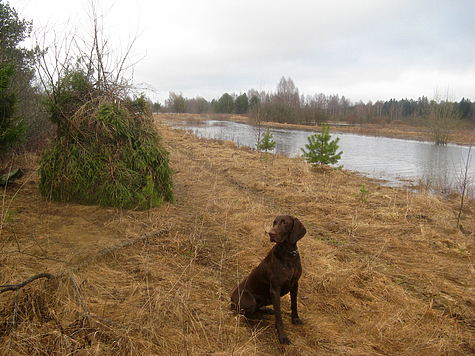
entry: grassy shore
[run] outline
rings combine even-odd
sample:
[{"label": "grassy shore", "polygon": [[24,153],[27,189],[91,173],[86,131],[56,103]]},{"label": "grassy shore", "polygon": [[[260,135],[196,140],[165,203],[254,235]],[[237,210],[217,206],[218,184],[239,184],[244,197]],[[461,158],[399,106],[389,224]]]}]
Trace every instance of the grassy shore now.
[{"label": "grassy shore", "polygon": [[[19,182],[3,191],[2,226],[0,233],[0,285],[17,284],[36,274],[46,272],[58,276],[47,283],[42,277],[17,290],[0,293],[0,355],[50,355],[57,354],[96,355],[463,355],[475,353],[475,266],[475,204],[466,202],[462,216],[462,229],[456,229],[459,198],[410,193],[406,190],[382,186],[377,182],[350,172],[327,169],[314,169],[300,159],[258,153],[244,147],[238,148],[232,142],[208,141],[168,127],[159,116],[157,123],[173,165],[176,203],[145,211],[131,211],[83,205],[45,202],[38,194],[37,157],[26,157],[16,164],[31,168]],[[289,297],[283,297],[284,327],[293,345],[281,346],[276,338],[273,315],[249,320],[235,315],[229,309],[229,297],[236,285],[273,247],[266,233],[277,214],[290,214],[299,218],[307,228],[307,235],[298,243],[304,271],[300,283],[299,307],[304,326],[291,325]]]}]

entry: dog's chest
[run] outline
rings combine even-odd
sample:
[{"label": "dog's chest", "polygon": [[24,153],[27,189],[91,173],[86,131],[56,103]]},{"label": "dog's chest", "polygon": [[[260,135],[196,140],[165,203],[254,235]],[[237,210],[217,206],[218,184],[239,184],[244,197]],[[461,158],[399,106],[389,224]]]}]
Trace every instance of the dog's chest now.
[{"label": "dog's chest", "polygon": [[282,261],[285,263],[278,263],[278,266],[276,266],[276,271],[278,271],[278,277],[283,285],[287,285],[291,286],[300,278],[302,269],[299,258],[294,258],[294,260],[290,260]]},{"label": "dog's chest", "polygon": [[293,268],[291,269],[293,270],[287,270],[287,273],[284,274],[280,276],[281,296],[282,296],[288,293],[298,281],[300,277],[301,273],[301,270]]}]

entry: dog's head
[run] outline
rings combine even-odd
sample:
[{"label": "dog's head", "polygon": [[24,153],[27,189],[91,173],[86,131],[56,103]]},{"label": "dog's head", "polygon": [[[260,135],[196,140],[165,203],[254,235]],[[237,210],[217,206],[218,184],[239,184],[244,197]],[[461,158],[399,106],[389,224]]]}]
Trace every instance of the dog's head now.
[{"label": "dog's head", "polygon": [[291,243],[294,244],[303,237],[306,233],[306,229],[303,225],[298,219],[293,217],[289,215],[279,215],[274,220],[272,229],[269,231],[270,241],[272,242],[281,243],[286,240]]}]

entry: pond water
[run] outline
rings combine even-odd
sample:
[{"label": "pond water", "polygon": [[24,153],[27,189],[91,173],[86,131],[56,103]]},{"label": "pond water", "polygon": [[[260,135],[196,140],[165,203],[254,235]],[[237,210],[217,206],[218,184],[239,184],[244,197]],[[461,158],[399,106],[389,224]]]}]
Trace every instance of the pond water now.
[{"label": "pond water", "polygon": [[[442,146],[427,142],[350,134],[336,131],[331,129],[332,139],[340,137],[339,146],[343,154],[338,164],[349,170],[360,172],[370,177],[387,180],[389,185],[399,185],[404,182],[411,181],[421,182],[446,188],[455,187],[460,183],[465,171],[469,150],[468,146],[454,145]],[[256,147],[258,132],[257,128],[251,125],[229,121],[210,120],[203,122],[169,121],[172,127],[183,129],[200,137],[234,141],[239,146]],[[275,128],[269,128],[277,147],[271,152],[294,157],[302,154],[301,150],[307,142],[307,137],[317,132],[312,131]],[[475,173],[475,167],[469,164],[469,177],[473,177]]]}]

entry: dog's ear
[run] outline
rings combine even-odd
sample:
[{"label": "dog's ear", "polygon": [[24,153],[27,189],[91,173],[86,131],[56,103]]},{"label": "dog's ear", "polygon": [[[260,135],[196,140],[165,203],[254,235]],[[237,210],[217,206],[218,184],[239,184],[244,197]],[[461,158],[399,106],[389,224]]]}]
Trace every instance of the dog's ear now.
[{"label": "dog's ear", "polygon": [[289,238],[289,242],[294,243],[295,243],[303,237],[306,233],[306,229],[302,223],[296,218],[293,218],[293,228],[292,230]]}]

